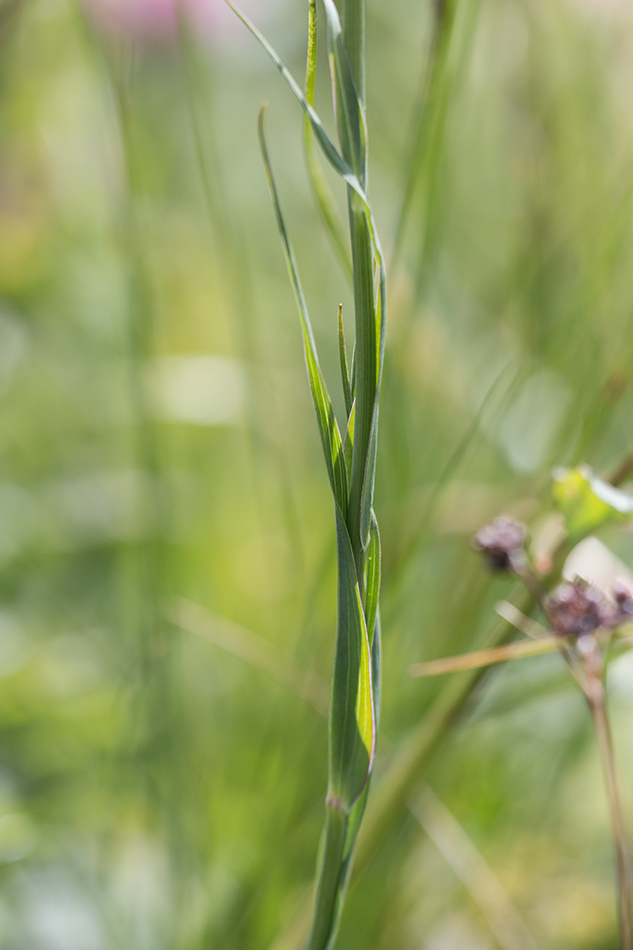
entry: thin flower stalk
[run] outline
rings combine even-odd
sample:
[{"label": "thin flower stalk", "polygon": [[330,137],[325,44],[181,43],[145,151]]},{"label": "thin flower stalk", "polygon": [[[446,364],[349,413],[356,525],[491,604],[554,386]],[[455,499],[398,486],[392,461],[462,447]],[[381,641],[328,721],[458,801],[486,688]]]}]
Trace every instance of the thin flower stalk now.
[{"label": "thin flower stalk", "polygon": [[[633,877],[630,840],[624,810],[606,701],[605,676],[605,653],[619,627],[633,619],[633,589],[625,582],[615,582],[609,601],[599,589],[579,578],[571,583],[562,583],[549,595],[544,594],[546,586],[532,565],[525,549],[527,530],[512,518],[499,517],[490,525],[485,526],[473,537],[473,546],[484,555],[491,570],[509,572],[521,578],[548,622],[552,636],[544,639],[554,643],[587,700],[596,735],[608,800],[616,866],[621,950],[633,950]],[[564,496],[572,499],[567,522],[590,525],[589,514],[595,517],[596,501],[603,505],[601,519],[608,520],[628,515],[631,505],[630,497],[598,479],[584,466],[569,473],[561,472],[556,477],[568,487]],[[499,658],[497,649],[477,659],[494,662]],[[447,672],[447,661],[440,661],[438,672]],[[523,645],[517,644],[516,656],[524,655]]]},{"label": "thin flower stalk", "polygon": [[609,719],[603,682],[597,679],[590,694],[586,694],[596,734],[605,784],[607,792],[614,845],[617,878],[619,919],[622,950],[633,950],[633,909],[631,904],[633,893],[633,878],[631,868],[631,851],[630,838],[626,820]]}]

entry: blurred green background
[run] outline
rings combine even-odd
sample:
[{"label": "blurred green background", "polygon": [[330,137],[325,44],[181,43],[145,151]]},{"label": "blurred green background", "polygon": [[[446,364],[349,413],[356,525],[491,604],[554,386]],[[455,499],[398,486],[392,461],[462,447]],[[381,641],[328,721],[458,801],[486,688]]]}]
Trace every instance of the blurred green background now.
[{"label": "blurred green background", "polygon": [[[0,12],[0,946],[5,950],[292,950],[292,920],[310,890],[323,815],[327,736],[321,709],[332,658],[335,616],[335,556],[331,502],[303,364],[300,332],[257,145],[256,112],[267,98],[269,142],[327,376],[338,410],[336,319],[339,300],[352,333],[350,289],[315,208],[303,160],[301,111],[252,37],[217,4],[189,3],[179,29],[167,0],[3,0]],[[389,313],[376,501],[383,542],[384,695],[376,778],[436,695],[443,681],[411,679],[409,664],[476,648],[510,582],[488,575],[468,542],[473,530],[501,511],[527,519],[537,538],[551,532],[551,468],[583,461],[608,474],[633,447],[633,13],[618,0],[367,0],[370,191],[389,260]],[[428,777],[432,790],[417,792],[351,892],[339,939],[340,950],[606,950],[617,947],[611,848],[605,796],[585,705],[557,656],[505,665],[487,678],[466,718],[447,740]],[[252,0],[247,8],[300,80],[304,69],[307,2]],[[627,798],[633,814],[633,662],[625,655],[610,670],[611,703]],[[605,533],[593,557],[633,571],[633,533]],[[332,129],[324,48],[316,101]],[[346,196],[332,180],[342,215]]]}]

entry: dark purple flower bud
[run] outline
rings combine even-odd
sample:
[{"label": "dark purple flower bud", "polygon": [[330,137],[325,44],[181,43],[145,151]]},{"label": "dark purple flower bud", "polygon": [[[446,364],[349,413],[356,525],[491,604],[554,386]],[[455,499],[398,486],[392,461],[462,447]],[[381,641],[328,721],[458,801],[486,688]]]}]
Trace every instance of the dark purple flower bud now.
[{"label": "dark purple flower bud", "polygon": [[498,516],[492,523],[481,528],[474,536],[472,540],[473,547],[484,554],[490,568],[496,571],[513,571],[517,569],[525,557],[524,546],[527,536],[527,529],[523,524],[508,516]]},{"label": "dark purple flower bud", "polygon": [[577,638],[582,637],[601,627],[611,625],[612,611],[600,590],[577,578],[573,583],[562,584],[551,594],[546,603],[546,609],[553,635],[561,637],[571,636]]}]

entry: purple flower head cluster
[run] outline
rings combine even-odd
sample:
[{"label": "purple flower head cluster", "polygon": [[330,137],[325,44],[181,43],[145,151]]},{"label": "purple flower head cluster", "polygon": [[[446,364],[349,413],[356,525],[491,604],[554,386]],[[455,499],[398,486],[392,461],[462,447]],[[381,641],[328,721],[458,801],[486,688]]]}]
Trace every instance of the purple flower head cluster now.
[{"label": "purple flower head cluster", "polygon": [[472,544],[475,549],[483,553],[490,568],[495,571],[516,571],[522,564],[525,559],[524,545],[527,538],[527,529],[522,523],[508,516],[498,516],[492,523],[481,528],[473,537]]},{"label": "purple flower head cluster", "polygon": [[571,636],[577,638],[591,633],[597,629],[610,624],[612,613],[610,606],[601,591],[580,579],[576,579],[573,583],[565,583],[556,588],[546,602],[546,608],[553,635],[561,637]]},{"label": "purple flower head cluster", "polygon": [[546,611],[553,634],[560,637],[572,637],[579,638],[600,628],[612,629],[624,623],[633,621],[633,586],[625,581],[619,580],[614,583],[611,593],[612,599],[607,599],[601,590],[579,578],[573,582],[562,584],[551,594],[546,603]]}]

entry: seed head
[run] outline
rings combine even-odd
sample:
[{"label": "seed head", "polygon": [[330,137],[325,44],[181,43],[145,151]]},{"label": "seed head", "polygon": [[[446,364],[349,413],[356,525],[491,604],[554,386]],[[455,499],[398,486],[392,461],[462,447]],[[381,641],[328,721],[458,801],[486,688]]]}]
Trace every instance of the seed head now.
[{"label": "seed head", "polygon": [[578,578],[572,583],[565,583],[556,588],[546,602],[546,609],[553,634],[560,637],[572,636],[577,638],[582,637],[603,626],[611,626],[612,612],[601,591]]},{"label": "seed head", "polygon": [[524,546],[527,536],[527,529],[522,523],[508,516],[498,516],[492,523],[481,528],[474,536],[472,540],[473,547],[484,554],[490,569],[497,571],[515,571],[524,557]]}]

